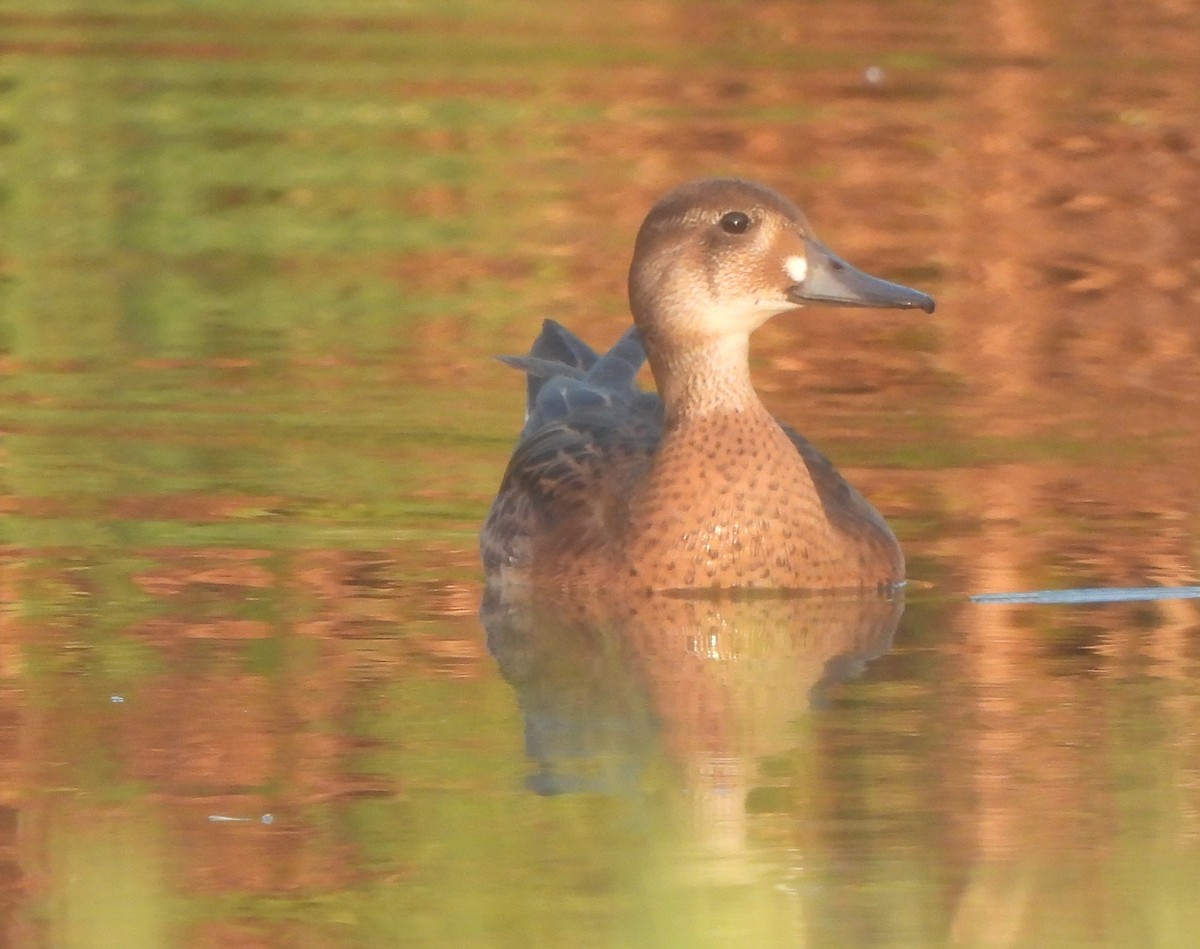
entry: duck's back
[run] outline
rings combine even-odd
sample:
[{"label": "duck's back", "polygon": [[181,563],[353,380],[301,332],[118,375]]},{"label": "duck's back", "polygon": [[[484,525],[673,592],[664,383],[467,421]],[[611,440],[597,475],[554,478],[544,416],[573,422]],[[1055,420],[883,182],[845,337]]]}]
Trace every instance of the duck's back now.
[{"label": "duck's back", "polygon": [[503,358],[504,362],[526,372],[528,389],[525,424],[483,528],[481,539],[482,560],[489,579],[532,572],[539,579],[551,579],[562,568],[577,573],[580,562],[593,564],[598,575],[609,569],[615,541],[623,534],[630,492],[645,472],[662,435],[662,404],[656,395],[640,391],[634,379],[646,357],[635,328],[626,332],[609,351],[600,356],[569,330],[547,319],[528,356]]}]

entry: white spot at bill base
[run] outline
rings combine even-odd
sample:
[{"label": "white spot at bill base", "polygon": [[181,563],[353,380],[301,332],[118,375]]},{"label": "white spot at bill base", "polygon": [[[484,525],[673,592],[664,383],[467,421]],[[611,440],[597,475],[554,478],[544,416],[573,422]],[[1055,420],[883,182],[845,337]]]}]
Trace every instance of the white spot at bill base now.
[{"label": "white spot at bill base", "polygon": [[787,257],[784,263],[784,269],[790,279],[797,283],[801,283],[805,280],[807,273],[807,261],[805,257],[800,255],[792,255]]}]

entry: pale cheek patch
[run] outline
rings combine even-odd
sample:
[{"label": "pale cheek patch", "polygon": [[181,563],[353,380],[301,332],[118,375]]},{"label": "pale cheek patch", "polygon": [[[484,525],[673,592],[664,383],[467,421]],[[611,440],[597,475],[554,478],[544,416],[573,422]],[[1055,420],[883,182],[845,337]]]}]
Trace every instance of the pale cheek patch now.
[{"label": "pale cheek patch", "polygon": [[786,258],[784,265],[784,269],[790,279],[797,283],[801,283],[805,280],[807,272],[807,261],[805,257],[798,255],[793,255]]}]

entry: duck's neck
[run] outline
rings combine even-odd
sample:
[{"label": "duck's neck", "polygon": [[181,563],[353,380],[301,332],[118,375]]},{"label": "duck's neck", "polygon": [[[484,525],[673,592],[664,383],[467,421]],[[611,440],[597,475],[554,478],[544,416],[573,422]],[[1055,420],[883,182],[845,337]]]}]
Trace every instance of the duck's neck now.
[{"label": "duck's neck", "polygon": [[668,432],[691,419],[699,420],[718,414],[734,414],[749,417],[770,417],[752,386],[749,368],[749,336],[738,334],[681,346],[656,346],[653,340],[648,341],[648,357],[664,405],[665,421]]}]

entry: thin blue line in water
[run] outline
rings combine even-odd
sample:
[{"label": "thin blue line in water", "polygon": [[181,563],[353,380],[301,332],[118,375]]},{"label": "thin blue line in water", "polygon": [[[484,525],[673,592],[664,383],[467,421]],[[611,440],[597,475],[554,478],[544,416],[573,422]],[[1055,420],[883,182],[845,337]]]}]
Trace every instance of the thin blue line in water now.
[{"label": "thin blue line in water", "polygon": [[1024,592],[979,594],[969,597],[972,602],[988,604],[1014,604],[1029,603],[1052,604],[1075,604],[1129,602],[1200,598],[1200,586],[1180,586],[1176,587],[1137,587],[1125,588],[1117,587],[1046,590]]}]

